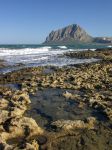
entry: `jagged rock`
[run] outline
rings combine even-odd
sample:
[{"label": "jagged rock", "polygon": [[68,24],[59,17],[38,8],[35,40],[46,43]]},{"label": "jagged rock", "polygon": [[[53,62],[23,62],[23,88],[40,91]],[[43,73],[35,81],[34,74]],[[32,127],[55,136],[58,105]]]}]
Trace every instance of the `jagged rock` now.
[{"label": "jagged rock", "polygon": [[[14,93],[12,97],[11,98],[11,94],[10,94],[11,100],[7,100],[2,98],[1,100],[0,98],[0,110],[1,108],[0,113],[0,123],[3,123],[8,119],[12,117],[19,117],[19,116],[21,117],[23,115],[27,108],[27,106],[30,102],[30,100],[28,94],[24,92],[20,92],[18,91]],[[7,92],[9,93],[11,92]],[[6,93],[5,94],[6,96]]]},{"label": "jagged rock", "polygon": [[27,143],[26,142],[26,146],[25,150],[32,150],[30,149],[35,150],[39,150],[39,146],[37,142],[34,140],[33,140],[31,144]]},{"label": "jagged rock", "polygon": [[1,100],[0,98],[0,109],[6,109],[8,107],[9,103],[9,101],[7,101],[7,100],[2,98]]},{"label": "jagged rock", "polygon": [[14,150],[14,147],[11,145],[6,144],[8,143],[0,143],[1,144],[1,148],[0,146],[1,150]]},{"label": "jagged rock", "polygon": [[106,113],[107,117],[112,121],[112,108],[105,108],[103,112]]},{"label": "jagged rock", "polygon": [[[20,149],[18,145],[15,146],[11,145],[11,146],[7,144],[7,141],[13,139],[21,138],[28,139],[35,136],[43,134],[43,129],[40,128],[37,124],[34,119],[26,117],[23,116],[25,111],[27,110],[27,107],[29,103],[30,105],[30,101],[28,93],[24,91],[15,91],[17,92],[9,91],[7,92],[1,91],[3,95],[3,98],[0,99],[0,137],[0,141],[1,145],[0,146],[3,147],[4,150],[18,150]],[[25,146],[24,150],[38,150],[38,145],[35,140],[35,142],[29,143],[24,142],[26,146]]]},{"label": "jagged rock", "polygon": [[71,93],[67,91],[64,93],[63,92],[63,96],[67,99],[75,99],[75,96]]},{"label": "jagged rock", "polygon": [[79,102],[79,103],[78,107],[82,109],[84,108],[85,104],[84,102]]},{"label": "jagged rock", "polygon": [[10,145],[4,142],[2,143],[0,143],[1,145],[0,146],[0,150],[39,150],[39,146],[37,142],[34,140],[32,142],[28,143],[28,142],[23,145],[25,146],[20,145],[22,144],[19,145],[19,144],[15,146],[14,145]]},{"label": "jagged rock", "polygon": [[[10,117],[21,117],[27,109],[26,106],[18,106],[18,107],[16,106],[12,110],[10,114]],[[18,108],[19,107],[19,108]]]},{"label": "jagged rock", "polygon": [[6,110],[0,110],[0,124],[4,123],[9,117],[9,114],[8,116],[9,112]]},{"label": "jagged rock", "polygon": [[16,102],[22,104],[23,105],[27,105],[31,103],[30,98],[29,100],[29,96],[27,92],[23,92],[17,91],[18,92],[14,94],[12,98],[13,103],[16,105]]},{"label": "jagged rock", "polygon": [[64,93],[63,92],[63,96],[67,99],[76,100],[77,101],[81,100],[80,96],[77,94],[73,94],[67,91]]},{"label": "jagged rock", "polygon": [[94,117],[91,117],[87,118],[86,122],[85,122],[81,120],[73,120],[75,121],[69,120],[59,120],[52,123],[53,126],[57,126],[55,127],[58,128],[65,130],[69,130],[82,129],[86,129],[84,128],[90,129],[94,129],[95,124],[96,120]]},{"label": "jagged rock", "polygon": [[0,136],[2,139],[6,141],[7,140],[20,137],[29,137],[42,134],[43,132],[43,131],[37,124],[34,119],[26,117],[23,117],[19,118],[11,119],[11,121],[5,125],[8,126],[5,128],[8,128],[8,132],[2,132]]}]

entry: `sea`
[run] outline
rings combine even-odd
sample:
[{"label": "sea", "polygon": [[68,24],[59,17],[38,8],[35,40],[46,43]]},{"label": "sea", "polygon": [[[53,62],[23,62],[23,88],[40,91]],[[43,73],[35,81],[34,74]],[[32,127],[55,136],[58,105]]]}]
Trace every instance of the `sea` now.
[{"label": "sea", "polygon": [[[103,48],[110,47],[110,45],[100,45],[96,44],[78,45],[66,45],[68,46],[62,45],[33,45],[20,44],[18,45],[0,45],[0,60],[5,60],[6,63],[10,66],[16,66],[20,64],[21,64],[20,67],[44,66],[48,66],[48,65],[52,66],[56,66],[61,67],[67,65],[78,64],[83,63],[87,63],[92,62],[97,60],[93,58],[91,59],[75,59],[64,56],[64,53],[69,52],[76,51],[84,51],[89,49],[94,51],[95,50],[98,48]],[[2,69],[4,68],[0,69],[0,73],[1,72],[5,70],[5,72],[11,71],[10,70],[9,66],[8,68]],[[11,70],[13,70],[13,67],[11,67]],[[14,68],[15,70],[15,67]]]}]

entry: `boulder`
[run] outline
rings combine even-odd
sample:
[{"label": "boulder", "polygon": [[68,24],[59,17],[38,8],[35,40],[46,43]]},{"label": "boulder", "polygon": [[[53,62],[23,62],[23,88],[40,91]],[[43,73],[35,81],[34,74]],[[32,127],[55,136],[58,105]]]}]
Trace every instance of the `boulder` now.
[{"label": "boulder", "polygon": [[54,127],[65,130],[69,130],[82,129],[86,129],[84,128],[90,129],[94,129],[96,120],[94,117],[90,117],[85,120],[87,121],[77,120],[73,120],[75,121],[69,120],[59,120],[52,123],[52,126],[56,126]]}]

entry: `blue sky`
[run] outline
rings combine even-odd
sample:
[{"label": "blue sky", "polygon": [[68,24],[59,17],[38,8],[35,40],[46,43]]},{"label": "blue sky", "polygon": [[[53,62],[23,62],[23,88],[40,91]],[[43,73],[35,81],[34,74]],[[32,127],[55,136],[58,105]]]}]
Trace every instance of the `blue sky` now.
[{"label": "blue sky", "polygon": [[31,43],[37,44],[43,42],[51,30],[54,30],[65,26],[71,24],[75,23],[80,25],[82,27],[90,34],[94,36],[112,36],[112,0],[0,0],[0,44],[15,44],[24,43],[33,44]]}]

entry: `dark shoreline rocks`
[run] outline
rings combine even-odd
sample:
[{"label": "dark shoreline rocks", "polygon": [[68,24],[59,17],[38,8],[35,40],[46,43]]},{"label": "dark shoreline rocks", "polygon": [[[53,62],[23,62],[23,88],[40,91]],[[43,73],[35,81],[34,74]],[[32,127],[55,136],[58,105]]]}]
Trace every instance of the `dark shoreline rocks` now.
[{"label": "dark shoreline rocks", "polygon": [[102,61],[102,58],[104,62],[104,60],[107,61],[111,61],[112,63],[112,49],[97,49],[94,51],[90,50],[78,52],[71,52],[65,53],[65,56],[67,56],[71,58],[75,58],[86,59],[94,58],[101,59]]},{"label": "dark shoreline rocks", "polygon": [[4,60],[0,60],[0,69],[4,68],[5,66],[6,68],[6,62]]}]

